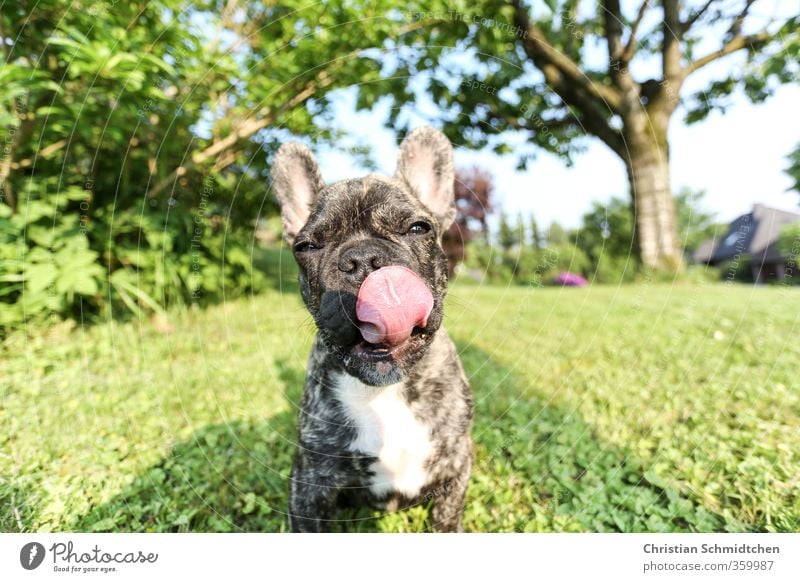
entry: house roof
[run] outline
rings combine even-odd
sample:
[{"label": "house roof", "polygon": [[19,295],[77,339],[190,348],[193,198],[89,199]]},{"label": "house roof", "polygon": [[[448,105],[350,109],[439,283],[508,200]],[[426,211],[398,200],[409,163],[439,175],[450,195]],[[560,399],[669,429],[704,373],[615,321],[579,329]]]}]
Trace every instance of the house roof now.
[{"label": "house roof", "polygon": [[719,238],[707,240],[699,246],[693,255],[693,259],[698,262],[709,263],[717,263],[731,259],[738,255],[748,255],[759,260],[768,262],[781,260],[782,256],[778,249],[778,239],[783,228],[787,225],[800,222],[800,214],[767,207],[760,204],[755,204],[752,211],[737,218],[731,222],[726,232]]}]

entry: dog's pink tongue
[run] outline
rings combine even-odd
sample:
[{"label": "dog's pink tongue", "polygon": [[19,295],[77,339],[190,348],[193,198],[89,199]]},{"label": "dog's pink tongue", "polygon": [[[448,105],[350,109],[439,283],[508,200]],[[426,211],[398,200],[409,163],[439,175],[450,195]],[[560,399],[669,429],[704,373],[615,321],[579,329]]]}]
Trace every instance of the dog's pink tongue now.
[{"label": "dog's pink tongue", "polygon": [[387,266],[372,272],[362,283],[357,297],[356,312],[362,337],[370,344],[387,344],[393,346],[401,344],[409,338],[415,326],[424,327],[433,306],[433,297],[427,286],[418,275],[406,267],[398,266]]}]

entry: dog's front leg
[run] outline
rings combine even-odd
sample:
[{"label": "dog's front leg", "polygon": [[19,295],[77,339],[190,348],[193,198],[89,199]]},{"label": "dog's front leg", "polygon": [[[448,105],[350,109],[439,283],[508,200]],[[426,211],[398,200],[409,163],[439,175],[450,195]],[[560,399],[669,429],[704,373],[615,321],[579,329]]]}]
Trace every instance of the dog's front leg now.
[{"label": "dog's front leg", "polygon": [[456,532],[463,532],[463,526],[462,522],[465,496],[470,474],[471,458],[467,458],[465,467],[462,473],[448,480],[440,486],[434,498],[431,514],[432,525],[434,530],[441,533]]},{"label": "dog's front leg", "polygon": [[328,531],[328,520],[335,508],[335,502],[337,491],[334,486],[324,483],[320,474],[314,471],[308,465],[307,459],[304,459],[302,453],[298,453],[293,464],[290,482],[289,515],[290,528],[292,532],[315,533],[320,533]]}]

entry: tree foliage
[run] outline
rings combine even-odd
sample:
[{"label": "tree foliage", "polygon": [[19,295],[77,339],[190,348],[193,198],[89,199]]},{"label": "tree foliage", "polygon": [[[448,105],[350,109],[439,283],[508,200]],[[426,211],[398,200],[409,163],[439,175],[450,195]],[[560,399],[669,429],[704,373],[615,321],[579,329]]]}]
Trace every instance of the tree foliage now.
[{"label": "tree foliage", "polygon": [[542,239],[537,220],[532,213],[529,218],[530,230],[530,245],[534,248],[540,248],[542,245]]},{"label": "tree foliage", "polygon": [[[539,147],[570,160],[588,134],[598,137],[616,152],[633,137],[632,116],[664,125],[680,100],[684,78],[721,57],[740,51],[748,62],[685,101],[690,121],[700,119],[740,87],[754,100],[766,99],[775,85],[797,76],[797,18],[783,19],[753,30],[752,0],[681,5],[674,0],[642,4],[636,13],[609,1],[589,10],[574,0],[529,5],[513,0],[354,3],[338,0],[315,4],[292,0],[264,3],[205,0],[189,5],[173,0],[136,3],[43,0],[0,4],[0,85],[0,138],[4,144],[0,164],[0,328],[55,315],[85,318],[120,308],[143,314],[181,303],[201,303],[259,288],[265,282],[253,264],[253,235],[260,218],[276,211],[266,183],[271,153],[278,143],[297,135],[312,145],[337,142],[343,133],[332,113],[337,89],[356,86],[361,109],[389,102],[389,124],[401,130],[419,124],[426,110],[457,145],[515,153],[523,166]],[[463,255],[463,243],[485,229],[491,187],[477,172],[457,187],[460,218],[447,238],[453,260]],[[723,45],[704,53],[696,47],[722,30]],[[590,58],[595,44],[607,44],[608,56],[601,64]],[[658,69],[633,67],[634,59],[660,63]],[[365,154],[358,144],[348,149],[355,155]]]},{"label": "tree foliage", "polygon": [[[615,196],[606,204],[594,202],[590,211],[583,216],[581,227],[575,233],[575,240],[593,261],[598,261],[602,253],[618,257],[631,257],[636,259],[635,247],[636,243],[633,217],[628,203],[624,198]],[[691,253],[703,242],[712,236],[720,229],[720,225],[716,223],[714,214],[707,211],[702,207],[705,192],[683,187],[676,196],[679,231],[686,252]]]},{"label": "tree foliage", "polygon": [[780,283],[794,285],[800,285],[800,224],[795,224],[784,227],[780,234],[778,242],[778,247],[782,255],[786,258],[785,271]]},{"label": "tree foliage", "polygon": [[[668,115],[682,102],[688,121],[701,121],[712,109],[727,107],[727,97],[740,88],[754,102],[768,98],[779,84],[794,82],[800,72],[799,16],[766,19],[755,15],[758,1],[656,2],[625,3],[611,2],[582,3],[576,0],[524,3],[518,0],[482,0],[478,2],[446,2],[404,3],[402,11],[389,11],[405,34],[396,35],[384,45],[394,58],[386,59],[381,82],[360,86],[360,105],[367,108],[386,95],[396,104],[386,123],[407,131],[417,118],[409,114],[430,101],[437,106],[447,134],[458,145],[474,148],[492,147],[497,153],[515,153],[523,166],[541,149],[564,156],[568,162],[583,149],[582,137],[595,136],[619,154],[627,139],[621,125],[628,92],[651,114],[668,101]],[[714,62],[739,52],[745,55],[746,64],[714,76],[708,84],[684,99],[680,94],[687,78]],[[721,44],[702,54],[698,48],[711,38],[721,38]],[[408,78],[415,77],[424,91],[415,92],[409,87]],[[606,46],[605,58],[598,61],[595,46]],[[510,129],[527,138],[521,142],[514,133],[500,133]],[[400,23],[417,24],[402,29]],[[369,58],[385,58],[373,52]]]},{"label": "tree foliage", "polygon": [[562,225],[555,221],[553,221],[550,225],[548,229],[547,239],[548,245],[561,245],[568,242],[568,234]]},{"label": "tree foliage", "polygon": [[800,145],[798,145],[792,153],[788,157],[789,165],[786,169],[786,172],[792,180],[792,184],[791,188],[800,194]]},{"label": "tree foliage", "polygon": [[692,253],[705,241],[715,236],[719,236],[727,230],[727,225],[718,223],[715,214],[704,209],[703,202],[706,192],[685,187],[676,194],[676,200],[678,216],[679,235],[683,244],[684,252],[688,255]]},{"label": "tree foliage", "polygon": [[0,161],[0,282],[0,328],[55,316],[88,317],[114,307],[148,313],[177,303],[201,303],[259,288],[264,279],[253,266],[251,247],[258,218],[276,211],[266,181],[270,154],[277,143],[294,134],[313,142],[330,142],[338,137],[335,121],[324,114],[329,90],[378,79],[382,65],[376,60],[356,57],[367,47],[382,46],[395,26],[368,9],[341,0],[314,6],[289,0],[276,4],[203,1],[189,5],[173,0],[140,3],[40,0],[0,4],[0,42],[4,56],[0,72],[0,138],[5,146]]},{"label": "tree foliage", "polygon": [[493,201],[494,183],[492,175],[486,170],[474,166],[469,168],[457,170],[455,178],[454,190],[456,209],[456,217],[453,223],[443,237],[443,247],[448,260],[449,274],[454,275],[456,266],[464,260],[467,246],[473,240],[479,236],[488,237],[487,219],[493,209],[492,205]]},{"label": "tree foliage", "polygon": [[519,224],[515,225],[512,225],[507,215],[504,211],[501,211],[498,223],[498,231],[497,240],[500,247],[503,251],[508,251],[520,245],[522,241],[522,233],[519,229]]},{"label": "tree foliage", "polygon": [[[390,95],[388,125],[404,130],[418,121],[419,113],[434,106],[448,136],[459,145],[475,148],[492,147],[496,153],[515,153],[522,167],[541,149],[563,156],[568,162],[584,147],[586,135],[600,139],[625,162],[630,177],[639,249],[647,266],[676,267],[680,252],[674,201],[662,192],[669,192],[668,128],[675,110],[683,104],[688,122],[701,121],[712,109],[727,107],[730,95],[741,88],[752,101],[766,100],[776,85],[797,79],[800,48],[798,15],[768,20],[760,16],[754,0],[681,3],[677,0],[620,4],[619,0],[584,3],[573,0],[525,3],[521,0],[483,0],[469,3],[427,2],[395,13],[398,20],[418,24],[386,45],[393,57],[386,61],[381,82],[359,86],[361,107],[371,107],[381,96]],[[683,96],[686,79],[715,62],[737,53],[744,55],[744,63],[714,76],[693,95]],[[599,60],[597,47],[605,47],[603,58]],[[407,79],[415,77],[414,92]]]},{"label": "tree foliage", "polygon": [[635,249],[634,222],[629,203],[622,197],[614,197],[606,204],[594,202],[590,211],[583,216],[581,227],[575,232],[574,237],[575,242],[586,254],[594,265],[600,264],[604,257],[611,257],[623,259],[631,258],[633,264],[637,263]]},{"label": "tree foliage", "polygon": [[[615,284],[631,282],[644,275],[641,262],[637,255],[634,216],[625,197],[615,196],[606,203],[594,202],[589,211],[584,214],[579,228],[567,230],[557,222],[553,222],[547,231],[546,244],[538,245],[530,239],[518,243],[506,216],[501,214],[498,224],[498,248],[493,250],[480,243],[469,247],[470,257],[467,263],[476,271],[483,272],[489,280],[498,282],[543,285],[551,283],[554,277],[565,271],[577,273],[596,283]],[[683,188],[676,197],[679,233],[689,255],[699,244],[725,231],[727,225],[716,224],[714,215],[703,209],[704,192]],[[783,245],[788,248],[793,245],[800,248],[796,231],[787,231]],[[706,279],[715,277],[714,271],[703,274]],[[509,246],[509,240],[515,243]]]}]

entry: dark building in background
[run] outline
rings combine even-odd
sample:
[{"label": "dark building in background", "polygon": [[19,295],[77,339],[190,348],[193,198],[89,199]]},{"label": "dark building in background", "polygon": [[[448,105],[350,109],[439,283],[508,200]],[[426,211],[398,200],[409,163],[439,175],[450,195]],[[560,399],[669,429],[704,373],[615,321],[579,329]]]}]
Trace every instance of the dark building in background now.
[{"label": "dark building in background", "polygon": [[692,257],[695,262],[716,266],[732,261],[749,263],[752,273],[753,282],[760,283],[783,278],[788,259],[779,250],[778,243],[781,232],[788,225],[800,223],[800,214],[767,207],[760,204],[755,204],[752,211],[737,218],[730,224],[728,230],[720,237],[706,241],[697,248]]}]

